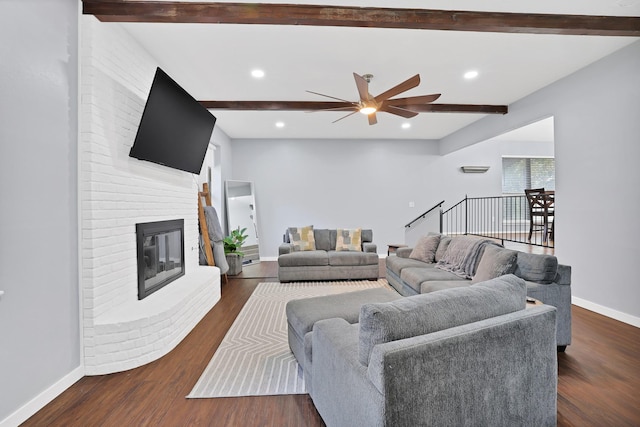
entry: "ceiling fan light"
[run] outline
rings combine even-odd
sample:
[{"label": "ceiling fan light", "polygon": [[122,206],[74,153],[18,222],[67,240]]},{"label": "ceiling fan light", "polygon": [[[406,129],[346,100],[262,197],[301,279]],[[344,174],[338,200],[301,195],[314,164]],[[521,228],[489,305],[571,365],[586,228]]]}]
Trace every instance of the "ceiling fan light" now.
[{"label": "ceiling fan light", "polygon": [[365,115],[369,115],[374,113],[378,110],[375,107],[371,106],[365,106],[359,110],[359,112]]}]

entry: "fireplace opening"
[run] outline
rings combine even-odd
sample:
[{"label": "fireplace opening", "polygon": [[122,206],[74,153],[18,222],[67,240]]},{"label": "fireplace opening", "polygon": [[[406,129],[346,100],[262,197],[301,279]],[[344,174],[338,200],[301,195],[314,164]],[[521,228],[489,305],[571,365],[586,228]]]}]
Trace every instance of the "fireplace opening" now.
[{"label": "fireplace opening", "polygon": [[162,288],[185,274],[184,259],[184,219],[173,220],[136,224],[138,277],[138,299],[141,300]]}]

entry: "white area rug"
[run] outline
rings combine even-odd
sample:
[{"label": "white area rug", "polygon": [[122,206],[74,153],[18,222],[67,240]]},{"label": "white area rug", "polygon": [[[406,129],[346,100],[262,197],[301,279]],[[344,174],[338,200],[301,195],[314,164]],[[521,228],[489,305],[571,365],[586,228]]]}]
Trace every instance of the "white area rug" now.
[{"label": "white area rug", "polygon": [[303,374],[288,346],[285,307],[288,300],[349,292],[372,288],[388,286],[386,280],[374,281],[315,282],[293,283],[260,283],[248,300],[224,338],[216,352],[187,398],[201,398],[296,394],[305,394],[306,390]]}]

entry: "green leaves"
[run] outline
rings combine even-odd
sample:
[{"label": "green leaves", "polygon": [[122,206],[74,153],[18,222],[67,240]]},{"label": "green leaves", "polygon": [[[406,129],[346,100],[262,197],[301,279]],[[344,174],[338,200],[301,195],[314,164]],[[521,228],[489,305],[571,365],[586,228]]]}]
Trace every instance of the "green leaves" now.
[{"label": "green leaves", "polygon": [[223,240],[225,254],[234,253],[244,257],[244,253],[239,250],[248,237],[245,233],[247,229],[246,228],[240,229],[239,227],[232,231],[229,236],[225,237]]}]

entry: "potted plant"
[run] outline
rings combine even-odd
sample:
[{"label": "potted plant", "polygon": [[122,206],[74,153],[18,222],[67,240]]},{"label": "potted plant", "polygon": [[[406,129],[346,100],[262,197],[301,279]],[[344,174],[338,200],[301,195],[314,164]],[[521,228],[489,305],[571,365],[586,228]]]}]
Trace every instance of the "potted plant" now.
[{"label": "potted plant", "polygon": [[225,237],[223,240],[225,254],[229,267],[228,275],[236,275],[241,273],[244,259],[244,253],[240,250],[245,241],[249,237],[245,233],[247,229],[246,228],[240,229],[239,227],[232,231],[229,236]]}]

